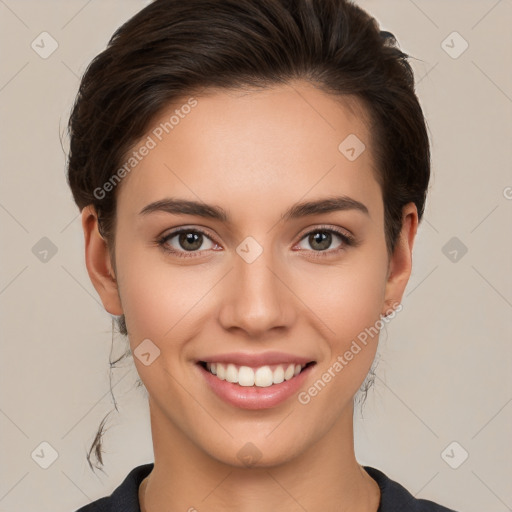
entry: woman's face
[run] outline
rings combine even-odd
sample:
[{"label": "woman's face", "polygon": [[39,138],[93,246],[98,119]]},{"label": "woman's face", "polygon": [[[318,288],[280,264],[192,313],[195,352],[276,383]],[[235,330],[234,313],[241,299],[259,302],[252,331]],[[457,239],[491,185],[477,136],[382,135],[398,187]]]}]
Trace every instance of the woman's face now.
[{"label": "woman's face", "polygon": [[[370,370],[379,337],[367,334],[389,307],[385,300],[399,303],[409,275],[410,253],[416,228],[416,210],[411,207],[406,238],[390,260],[386,252],[382,192],[374,176],[369,132],[358,103],[341,102],[302,81],[257,92],[218,91],[180,103],[165,111],[135,147],[140,159],[119,185],[117,211],[115,270],[120,301],[109,286],[96,286],[108,311],[119,316],[124,312],[136,368],[149,394],[153,431],[169,441],[230,464],[242,466],[244,450],[262,465],[278,464],[305,452],[330,431],[342,432],[352,420],[352,399]],[[264,401],[253,397],[258,393],[272,394],[281,385],[255,388],[222,381],[199,365],[199,361],[218,361],[224,354],[263,355],[263,363],[270,351],[284,352],[283,363],[293,358],[316,362],[303,373],[285,382],[292,394]],[[147,205],[166,200],[196,202],[204,211],[178,213],[179,208],[155,209]],[[227,394],[238,389],[242,394],[235,403],[220,396],[208,383],[214,379]],[[321,204],[340,197],[349,200],[323,212]],[[317,203],[317,208],[296,208],[302,203]],[[181,237],[172,232],[186,227]],[[209,216],[215,209],[226,215]],[[300,378],[300,386],[288,384]]]}]

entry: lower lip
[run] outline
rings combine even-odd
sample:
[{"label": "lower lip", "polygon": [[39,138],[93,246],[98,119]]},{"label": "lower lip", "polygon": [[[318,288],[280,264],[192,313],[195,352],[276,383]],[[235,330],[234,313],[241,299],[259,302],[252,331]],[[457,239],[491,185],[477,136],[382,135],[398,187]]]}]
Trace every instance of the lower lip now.
[{"label": "lower lip", "polygon": [[315,363],[309,366],[303,370],[297,375],[288,380],[281,383],[266,387],[244,386],[219,379],[198,363],[197,365],[212,390],[222,399],[233,406],[245,409],[263,409],[275,407],[283,402],[298,391],[308,376]]}]

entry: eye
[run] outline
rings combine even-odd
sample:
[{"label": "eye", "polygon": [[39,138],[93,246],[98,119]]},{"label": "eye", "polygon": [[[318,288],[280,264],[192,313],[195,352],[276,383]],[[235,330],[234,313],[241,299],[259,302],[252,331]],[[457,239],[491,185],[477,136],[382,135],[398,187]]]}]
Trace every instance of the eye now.
[{"label": "eye", "polygon": [[[182,228],[166,235],[158,240],[158,245],[161,246],[164,251],[177,255],[179,257],[196,257],[202,246],[202,250],[208,250],[213,249],[216,245],[208,235],[203,231],[196,228]],[[210,246],[204,247],[203,245],[205,241],[209,242]]]},{"label": "eye", "polygon": [[[213,250],[219,250],[219,245],[205,232],[197,228],[180,228],[160,238],[157,243],[164,251],[183,258],[200,256],[202,251]],[[303,250],[314,253],[315,257],[326,257],[347,249],[348,247],[357,245],[355,238],[347,233],[331,227],[320,227],[310,231],[303,236],[298,246]],[[333,236],[342,242],[337,248],[329,250],[333,242]],[[309,244],[312,249],[312,251],[299,245],[305,242]],[[204,246],[205,241],[207,246]]]},{"label": "eye", "polygon": [[[328,256],[346,249],[347,247],[355,245],[355,240],[353,236],[334,228],[320,227],[305,234],[300,243],[307,243],[312,249],[316,257]],[[341,241],[337,248],[328,251],[333,242],[333,236]],[[308,250],[307,247],[304,249]]]}]

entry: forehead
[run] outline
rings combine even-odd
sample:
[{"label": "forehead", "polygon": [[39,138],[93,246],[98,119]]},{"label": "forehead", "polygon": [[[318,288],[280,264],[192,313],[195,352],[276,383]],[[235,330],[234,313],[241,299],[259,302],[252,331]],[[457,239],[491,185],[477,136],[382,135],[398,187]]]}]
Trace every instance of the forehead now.
[{"label": "forehead", "polygon": [[[375,180],[368,116],[361,103],[353,97],[334,97],[305,82],[292,83],[256,90],[239,90],[211,89],[196,96],[186,96],[170,105],[153,120],[146,133],[134,146],[127,156],[137,151],[139,159],[123,180],[118,193],[118,210],[128,214],[138,213],[147,203],[168,197],[175,197],[226,204],[226,209],[237,207],[274,209],[280,211],[298,200],[336,193],[344,194],[367,203],[371,217],[379,217],[380,188]],[[355,159],[347,158],[346,146],[353,146],[360,155]]]}]

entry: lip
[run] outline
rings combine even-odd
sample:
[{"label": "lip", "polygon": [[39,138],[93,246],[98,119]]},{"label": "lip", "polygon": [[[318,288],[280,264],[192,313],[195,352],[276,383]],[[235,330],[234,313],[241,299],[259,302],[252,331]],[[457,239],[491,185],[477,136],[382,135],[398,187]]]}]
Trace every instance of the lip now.
[{"label": "lip", "polygon": [[221,363],[226,364],[232,363],[238,366],[248,366],[253,368],[267,365],[286,364],[297,364],[304,365],[315,360],[311,358],[302,357],[282,352],[273,351],[256,354],[238,352],[234,353],[226,353],[217,355],[207,356],[195,362]]},{"label": "lip", "polygon": [[267,387],[245,386],[219,379],[198,362],[196,366],[210,388],[216,395],[229,404],[238,408],[255,410],[272,408],[277,406],[298,392],[298,391],[305,382],[316,363],[306,367],[297,375],[287,381]]}]

